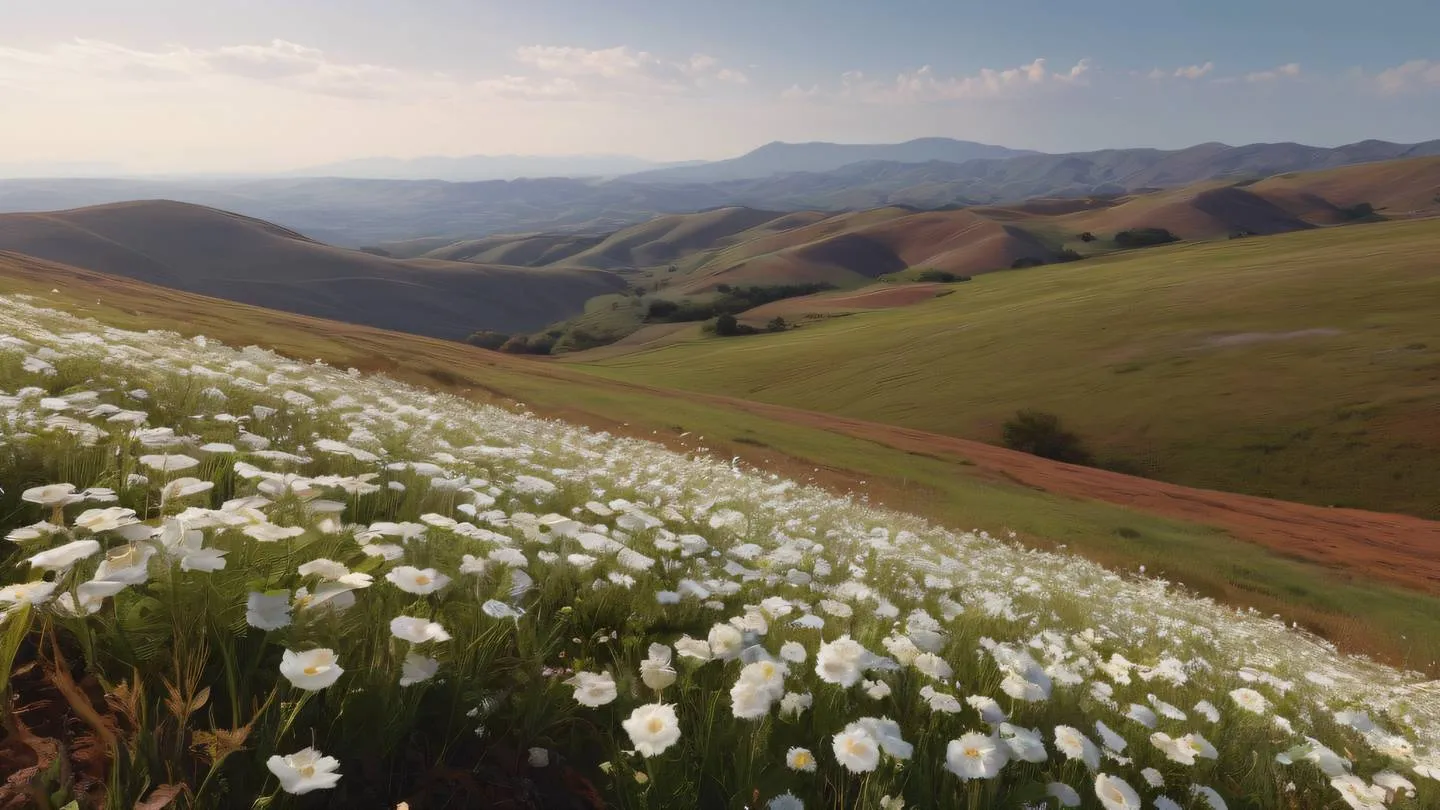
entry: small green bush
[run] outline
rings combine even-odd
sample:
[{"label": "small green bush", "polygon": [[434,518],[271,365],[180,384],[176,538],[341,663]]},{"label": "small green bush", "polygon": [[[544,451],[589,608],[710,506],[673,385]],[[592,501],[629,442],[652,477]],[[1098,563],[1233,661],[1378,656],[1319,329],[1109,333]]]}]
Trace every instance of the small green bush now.
[{"label": "small green bush", "polygon": [[1040,457],[1068,463],[1088,465],[1093,464],[1094,459],[1077,434],[1066,429],[1055,414],[1026,409],[1018,412],[1002,426],[1002,442],[1005,447]]}]

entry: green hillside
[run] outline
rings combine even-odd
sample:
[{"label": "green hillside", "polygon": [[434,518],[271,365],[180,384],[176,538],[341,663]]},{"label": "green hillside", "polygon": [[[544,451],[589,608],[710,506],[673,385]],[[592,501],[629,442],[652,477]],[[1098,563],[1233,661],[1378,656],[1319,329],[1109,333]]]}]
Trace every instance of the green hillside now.
[{"label": "green hillside", "polygon": [[1120,462],[1163,480],[1306,502],[1440,515],[1440,316],[1440,220],[1417,220],[1155,249],[1072,264],[978,277],[949,295],[911,306],[831,318],[784,334],[728,339],[698,338],[597,362],[586,369],[613,378],[737,396],[995,442],[1002,422],[1021,407],[1052,411],[1086,439],[1100,458]]},{"label": "green hillside", "polygon": [[[616,433],[654,439],[676,449],[731,457],[836,491],[862,493],[867,501],[921,514],[951,526],[980,528],[1046,548],[1062,547],[1121,569],[1141,567],[1224,602],[1284,615],[1349,650],[1372,653],[1387,661],[1435,671],[1440,655],[1440,585],[1408,574],[1438,567],[1427,559],[1429,539],[1440,536],[1438,525],[1402,517],[1344,513],[1190,491],[1102,473],[1089,489],[1061,488],[1044,474],[1060,467],[1025,456],[910,431],[699,394],[678,392],[602,379],[562,364],[510,357],[455,343],[252,307],[0,252],[0,294],[27,293],[41,303],[126,329],[168,328],[189,335],[203,334],[236,345],[259,344],[289,356],[378,373],[501,405],[524,403],[529,410]],[[1326,555],[1388,536],[1396,537],[1386,558],[1354,557],[1347,563]],[[1324,542],[1276,552],[1267,546],[1279,527]],[[1145,506],[1135,500],[1149,492]]]}]

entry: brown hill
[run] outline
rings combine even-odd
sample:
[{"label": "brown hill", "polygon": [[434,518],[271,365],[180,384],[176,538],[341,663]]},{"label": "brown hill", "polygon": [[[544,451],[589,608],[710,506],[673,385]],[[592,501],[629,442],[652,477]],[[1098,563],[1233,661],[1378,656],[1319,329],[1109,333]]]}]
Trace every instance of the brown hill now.
[{"label": "brown hill", "polygon": [[636,269],[670,263],[697,252],[721,247],[738,234],[782,217],[782,213],[739,207],[730,207],[692,214],[661,216],[644,223],[619,230],[594,246],[564,258],[567,265],[605,269]]},{"label": "brown hill", "polygon": [[[1368,202],[1384,216],[1395,218],[1435,215],[1440,212],[1440,157],[1428,157],[1351,166],[1317,172],[1278,175],[1249,186],[1250,190],[1288,208],[1287,201],[1298,200],[1313,205],[1316,198],[1333,207],[1349,207]],[[1307,209],[1301,208],[1297,214],[1304,216]]]},{"label": "brown hill", "polygon": [[561,263],[575,254],[593,247],[603,241],[606,237],[596,235],[550,234],[499,235],[451,243],[423,254],[424,258],[492,264],[533,267]]},{"label": "brown hill", "polygon": [[529,331],[581,312],[587,299],[624,288],[624,281],[611,274],[587,269],[535,269],[426,260],[399,260],[324,245],[269,223],[200,206],[163,201],[142,201],[47,213],[0,215],[0,249],[169,287],[271,308],[437,337],[459,339],[480,328],[506,332]]},{"label": "brown hill", "polygon": [[965,210],[918,212],[889,208],[852,215],[831,217],[806,227],[754,240],[718,254],[697,272],[685,292],[703,292],[723,283],[735,285],[766,284],[829,283],[843,287],[916,266],[970,275],[1008,268],[1019,259],[1055,260],[1056,252],[1031,233]]}]

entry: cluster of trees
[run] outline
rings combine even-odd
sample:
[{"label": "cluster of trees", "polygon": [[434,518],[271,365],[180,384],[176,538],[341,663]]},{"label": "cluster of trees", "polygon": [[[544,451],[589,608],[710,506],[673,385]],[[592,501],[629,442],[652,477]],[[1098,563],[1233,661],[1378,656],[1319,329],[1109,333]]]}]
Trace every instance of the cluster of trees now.
[{"label": "cluster of trees", "polygon": [[944,283],[954,283],[970,281],[970,276],[957,274],[952,272],[935,269],[927,269],[921,271],[915,276],[916,280],[921,282]]},{"label": "cluster of trees", "polygon": [[1179,241],[1178,237],[1166,229],[1162,228],[1136,228],[1118,232],[1115,236],[1114,241],[1119,248],[1135,248],[1165,244]]},{"label": "cluster of trees", "polygon": [[783,317],[778,316],[768,322],[763,330],[739,322],[735,315],[730,313],[725,313],[718,316],[708,330],[720,337],[727,337],[758,334],[762,332],[778,333],[788,329],[789,325]]},{"label": "cluster of trees", "polygon": [[726,314],[733,315],[770,302],[834,289],[834,285],[826,283],[736,287],[725,284],[717,285],[716,290],[720,297],[707,302],[684,299],[677,300],[657,299],[649,302],[645,318],[646,322],[661,322],[670,323],[708,320]]}]

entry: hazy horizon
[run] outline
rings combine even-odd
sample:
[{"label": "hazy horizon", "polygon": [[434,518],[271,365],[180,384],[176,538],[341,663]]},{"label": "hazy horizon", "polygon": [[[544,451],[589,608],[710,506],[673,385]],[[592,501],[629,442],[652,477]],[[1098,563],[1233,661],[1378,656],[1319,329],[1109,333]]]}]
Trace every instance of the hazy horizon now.
[{"label": "hazy horizon", "polygon": [[1440,29],[1440,8],[1423,2],[1393,2],[1383,15],[1334,1],[1308,4],[1301,33],[1293,13],[1227,0],[1187,11],[1113,0],[1074,10],[1029,0],[987,9],[955,9],[920,0],[883,10],[864,2],[770,4],[741,0],[716,8],[656,9],[637,0],[619,0],[601,7],[569,0],[535,0],[518,9],[497,3],[438,0],[416,8],[319,0],[299,8],[279,0],[217,0],[204,6],[155,0],[120,10],[101,0],[59,0],[6,15],[0,30],[0,106],[8,115],[0,134],[0,169],[83,164],[112,174],[275,173],[349,160],[385,157],[626,155],[659,162],[726,159],[773,141],[893,142],[934,135],[1054,153],[1139,146],[1177,148],[1214,140],[1232,144],[1284,141],[1331,146],[1372,138],[1411,143],[1440,137],[1440,48],[1427,33]]}]

